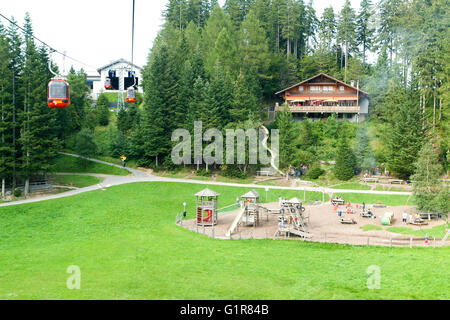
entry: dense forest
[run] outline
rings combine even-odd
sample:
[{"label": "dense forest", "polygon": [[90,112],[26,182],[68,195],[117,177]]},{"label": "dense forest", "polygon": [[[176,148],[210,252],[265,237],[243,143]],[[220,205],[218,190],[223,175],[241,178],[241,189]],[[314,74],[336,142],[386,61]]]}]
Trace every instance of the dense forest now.
[{"label": "dense forest", "polygon": [[[173,130],[184,127],[192,132],[194,121],[203,121],[203,129],[258,128],[263,124],[280,130],[280,162],[283,169],[307,162],[320,170],[320,161],[336,160],[335,176],[342,180],[351,179],[356,171],[385,168],[398,177],[406,179],[418,171],[419,155],[426,141],[431,142],[441,176],[446,170],[449,146],[449,27],[448,0],[381,0],[373,3],[369,0],[363,0],[357,13],[348,0],[338,13],[329,6],[319,18],[312,3],[301,0],[227,0],[222,8],[216,1],[194,0],[169,0],[164,14],[165,22],[155,40],[143,72],[144,99],[119,111],[117,117],[108,112],[106,95],[101,95],[95,105],[90,99],[84,71],[71,70],[68,79],[71,86],[72,106],[64,110],[51,110],[46,105],[46,85],[51,77],[47,67],[50,52],[44,47],[38,47],[31,36],[33,31],[29,15],[25,19],[26,33],[22,34],[14,25],[0,27],[0,69],[1,137],[0,176],[3,180],[3,194],[6,185],[11,185],[14,191],[18,180],[27,182],[33,174],[50,172],[52,161],[62,149],[71,150],[88,155],[105,155],[115,157],[125,154],[143,167],[177,169],[169,157],[174,143],[170,140]],[[267,124],[267,108],[278,102],[275,92],[322,72],[345,82],[357,80],[370,97],[370,118],[362,124],[339,122],[334,116],[323,122],[294,122],[287,111],[278,113],[273,123]],[[224,175],[243,177],[256,171],[259,166],[225,165],[219,168]]]}]

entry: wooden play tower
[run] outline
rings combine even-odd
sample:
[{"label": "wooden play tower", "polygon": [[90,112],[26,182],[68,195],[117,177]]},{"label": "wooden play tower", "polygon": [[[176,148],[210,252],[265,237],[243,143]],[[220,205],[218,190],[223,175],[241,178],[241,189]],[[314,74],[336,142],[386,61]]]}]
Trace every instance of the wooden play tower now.
[{"label": "wooden play tower", "polygon": [[242,219],[242,223],[247,225],[249,224],[254,226],[258,226],[260,223],[259,200],[260,196],[255,190],[251,190],[251,191],[241,196],[245,210]]},{"label": "wooden play tower", "polygon": [[198,226],[213,226],[217,224],[218,220],[218,214],[217,210],[218,198],[219,194],[207,188],[199,193],[195,194],[197,201],[197,217],[196,222]]}]

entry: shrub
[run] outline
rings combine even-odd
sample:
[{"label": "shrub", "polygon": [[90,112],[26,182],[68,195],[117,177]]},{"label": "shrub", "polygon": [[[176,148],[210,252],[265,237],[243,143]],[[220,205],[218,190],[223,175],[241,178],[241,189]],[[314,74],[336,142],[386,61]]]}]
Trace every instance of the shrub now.
[{"label": "shrub", "polygon": [[317,179],[321,176],[325,174],[325,170],[322,169],[320,165],[321,164],[315,163],[308,172],[308,177],[312,179]]},{"label": "shrub", "polygon": [[208,177],[212,176],[212,172],[211,170],[207,171],[204,169],[200,170],[195,171],[195,174],[198,176]]},{"label": "shrub", "polygon": [[236,178],[243,179],[247,178],[247,172],[245,172],[241,171],[237,165],[222,165],[221,168],[223,177],[224,176],[230,178]]},{"label": "shrub", "polygon": [[22,193],[21,190],[17,189],[15,189],[13,195],[14,193],[14,197],[20,197]]}]

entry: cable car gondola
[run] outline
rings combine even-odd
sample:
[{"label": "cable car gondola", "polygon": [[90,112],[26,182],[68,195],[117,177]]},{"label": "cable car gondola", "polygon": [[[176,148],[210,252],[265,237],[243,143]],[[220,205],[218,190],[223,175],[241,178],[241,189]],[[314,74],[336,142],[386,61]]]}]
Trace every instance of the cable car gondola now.
[{"label": "cable car gondola", "polygon": [[136,101],[136,93],[134,88],[133,87],[129,87],[126,92],[126,102],[131,103],[135,103]]},{"label": "cable car gondola", "polygon": [[106,78],[104,87],[106,88],[104,89],[111,89],[112,85],[111,84],[111,80],[110,78]]},{"label": "cable car gondola", "polygon": [[47,98],[47,103],[50,108],[57,108],[59,109],[68,107],[70,104],[70,91],[69,84],[65,80],[61,79],[53,79],[48,83]]}]

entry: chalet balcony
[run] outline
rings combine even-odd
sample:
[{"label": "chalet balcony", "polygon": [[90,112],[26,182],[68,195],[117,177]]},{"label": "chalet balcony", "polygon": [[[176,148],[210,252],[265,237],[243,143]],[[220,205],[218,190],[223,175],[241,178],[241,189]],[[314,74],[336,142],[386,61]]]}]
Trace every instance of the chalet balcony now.
[{"label": "chalet balcony", "polygon": [[355,94],[354,96],[351,94],[347,92],[334,91],[330,92],[322,92],[324,91],[318,92],[312,92],[306,91],[308,92],[296,92],[292,93],[288,92],[285,95],[291,98],[301,98],[305,99],[305,97],[321,97],[325,98],[336,97],[351,97],[355,99],[356,101],[357,97]]},{"label": "chalet balcony", "polygon": [[[291,113],[336,113],[355,114],[359,114],[361,109],[360,110],[360,106],[290,106],[289,109]],[[283,110],[283,106],[279,106],[275,108],[275,111],[281,111]]]}]

